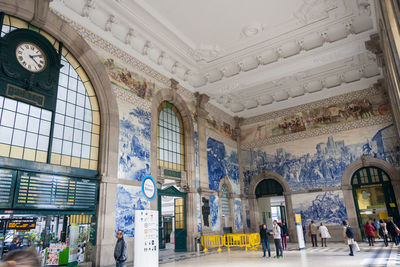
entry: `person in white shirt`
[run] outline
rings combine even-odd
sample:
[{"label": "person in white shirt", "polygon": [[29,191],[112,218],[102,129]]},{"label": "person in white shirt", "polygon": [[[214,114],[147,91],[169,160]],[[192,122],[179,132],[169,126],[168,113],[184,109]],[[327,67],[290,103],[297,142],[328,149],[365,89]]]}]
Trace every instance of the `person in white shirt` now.
[{"label": "person in white shirt", "polygon": [[321,246],[323,247],[325,243],[325,247],[327,247],[326,242],[327,239],[330,238],[331,238],[331,236],[329,232],[327,227],[321,223],[320,222],[320,226],[318,230],[321,238]]},{"label": "person in white shirt", "polygon": [[276,258],[283,257],[283,252],[281,244],[281,229],[279,225],[278,225],[276,220],[274,220],[273,223],[273,228],[271,234],[273,235],[275,247],[276,249]]}]

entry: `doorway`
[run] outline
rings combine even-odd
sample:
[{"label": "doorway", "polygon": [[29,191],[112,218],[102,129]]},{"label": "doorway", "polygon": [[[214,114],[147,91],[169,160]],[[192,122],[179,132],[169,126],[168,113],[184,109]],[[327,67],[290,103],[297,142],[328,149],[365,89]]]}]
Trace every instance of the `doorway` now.
[{"label": "doorway", "polygon": [[268,229],[272,229],[274,219],[283,226],[281,227],[285,227],[287,233],[287,221],[286,206],[285,199],[283,195],[283,188],[280,183],[273,179],[263,179],[257,186],[255,190],[259,211],[259,216],[261,219],[261,223],[266,224]]},{"label": "doorway", "polygon": [[187,250],[186,241],[187,234],[186,225],[186,193],[181,193],[176,187],[172,186],[166,189],[158,191],[158,200],[159,222],[159,245],[160,249],[174,250],[176,252],[184,252]]},{"label": "doorway", "polygon": [[365,167],[358,170],[353,174],[351,182],[352,182],[353,195],[356,208],[357,216],[359,225],[363,238],[365,238],[364,227],[367,221],[371,220],[371,221],[383,219],[386,220],[390,218],[398,222],[400,218],[393,189],[390,178],[382,169],[375,167]]}]

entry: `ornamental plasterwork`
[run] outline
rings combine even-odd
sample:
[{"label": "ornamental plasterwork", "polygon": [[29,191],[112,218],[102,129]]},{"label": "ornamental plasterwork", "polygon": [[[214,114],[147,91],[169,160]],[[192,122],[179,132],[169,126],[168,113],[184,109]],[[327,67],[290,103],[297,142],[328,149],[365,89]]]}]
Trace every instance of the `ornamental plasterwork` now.
[{"label": "ornamental plasterwork", "polygon": [[340,124],[335,125],[322,128],[313,129],[308,131],[298,132],[296,133],[273,137],[262,140],[258,140],[250,143],[245,144],[241,144],[241,149],[247,149],[269,145],[288,142],[327,134],[332,134],[353,129],[366,127],[385,123],[389,122],[393,122],[392,115],[383,115],[351,122]]},{"label": "ornamental plasterwork", "polygon": [[268,113],[250,118],[245,119],[241,125],[242,126],[251,124],[280,117],[287,116],[296,113],[314,108],[328,106],[333,104],[342,103],[344,102],[362,98],[372,95],[382,94],[382,89],[376,86],[372,86],[369,88],[365,89],[333,97],[301,105],[290,108]]}]

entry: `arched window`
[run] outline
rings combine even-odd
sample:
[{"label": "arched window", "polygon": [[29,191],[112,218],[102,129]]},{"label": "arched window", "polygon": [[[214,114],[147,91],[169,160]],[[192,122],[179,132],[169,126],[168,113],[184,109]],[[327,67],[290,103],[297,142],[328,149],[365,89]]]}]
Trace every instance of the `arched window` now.
[{"label": "arched window", "polygon": [[386,173],[382,170],[378,168],[374,167],[365,167],[358,170],[353,174],[352,181],[352,185],[375,184],[378,183],[390,182],[389,178]]},{"label": "arched window", "polygon": [[37,32],[46,38],[54,47],[59,54],[59,59],[62,66],[60,70],[55,107],[46,109],[37,105],[29,103],[11,95],[0,96],[0,156],[19,159],[53,164],[93,170],[97,170],[98,161],[100,126],[100,116],[98,102],[93,88],[84,70],[78,62],[61,43],[44,31],[35,27],[20,19],[7,15],[3,15],[1,31],[1,37],[17,29],[27,29]]},{"label": "arched window", "polygon": [[[181,116],[179,112],[174,105],[164,100],[159,107],[158,114],[159,112],[158,121],[158,145],[157,143],[158,151],[158,166],[174,171],[179,173],[185,169],[184,148],[184,133],[183,124]],[[176,175],[174,176],[180,177],[180,175]]]}]

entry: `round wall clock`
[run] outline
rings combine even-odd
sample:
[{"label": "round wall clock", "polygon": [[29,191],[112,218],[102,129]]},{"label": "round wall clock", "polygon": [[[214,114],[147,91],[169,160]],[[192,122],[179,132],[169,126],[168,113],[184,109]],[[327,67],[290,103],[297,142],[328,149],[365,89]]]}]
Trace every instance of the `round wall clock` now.
[{"label": "round wall clock", "polygon": [[40,72],[44,70],[47,64],[47,60],[46,57],[41,49],[35,44],[28,42],[21,42],[16,46],[15,53],[16,58],[18,63],[27,70],[33,72]]}]

